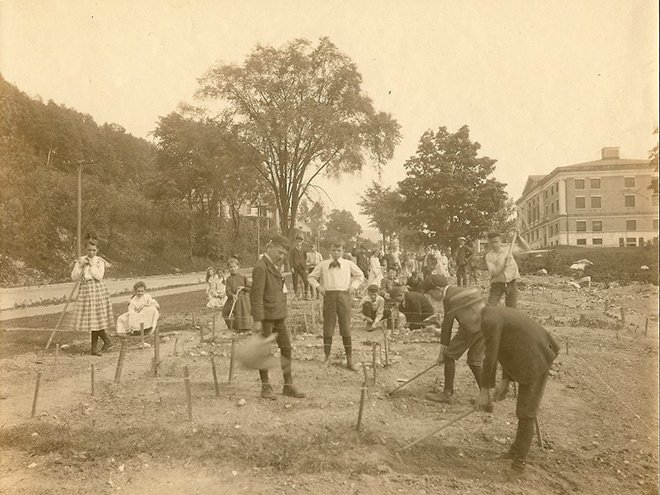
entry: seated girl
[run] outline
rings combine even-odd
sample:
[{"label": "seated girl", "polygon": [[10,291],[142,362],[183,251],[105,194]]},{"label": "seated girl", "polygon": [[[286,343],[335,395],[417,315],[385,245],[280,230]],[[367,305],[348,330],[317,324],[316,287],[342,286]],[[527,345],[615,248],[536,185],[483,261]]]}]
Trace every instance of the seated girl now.
[{"label": "seated girl", "polygon": [[224,306],[222,313],[228,328],[233,331],[242,332],[252,329],[251,309],[249,295],[250,284],[247,276],[239,273],[239,260],[233,256],[228,263],[230,275],[226,280],[226,291],[228,298]]},{"label": "seated girl", "polygon": [[206,275],[206,281],[208,285],[207,290],[207,297],[208,301],[206,307],[213,309],[218,309],[222,308],[226,300],[226,289],[224,276],[222,277],[220,269],[216,270],[212,267],[208,267]]},{"label": "seated girl", "polygon": [[133,285],[134,293],[129,302],[128,307],[128,312],[118,317],[116,327],[118,334],[139,334],[142,324],[145,334],[156,328],[159,316],[159,304],[153,297],[146,292],[146,283],[139,281]]}]

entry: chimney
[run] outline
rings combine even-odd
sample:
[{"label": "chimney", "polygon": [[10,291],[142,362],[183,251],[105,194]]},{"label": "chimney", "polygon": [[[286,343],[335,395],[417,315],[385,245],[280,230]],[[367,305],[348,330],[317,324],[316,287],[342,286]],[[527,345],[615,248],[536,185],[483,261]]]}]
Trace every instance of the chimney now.
[{"label": "chimney", "polygon": [[602,149],[602,160],[611,159],[620,159],[620,151],[619,153],[620,148],[618,147],[605,147],[603,148]]}]

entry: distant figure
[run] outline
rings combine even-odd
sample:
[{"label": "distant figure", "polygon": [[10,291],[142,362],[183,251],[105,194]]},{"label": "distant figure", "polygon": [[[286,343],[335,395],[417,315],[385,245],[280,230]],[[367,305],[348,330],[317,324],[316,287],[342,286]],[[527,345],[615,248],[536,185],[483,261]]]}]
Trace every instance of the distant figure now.
[{"label": "distant figure", "polygon": [[362,271],[365,277],[368,277],[369,271],[369,260],[366,252],[363,246],[361,244],[355,252],[355,262]]},{"label": "distant figure", "polygon": [[374,251],[371,256],[369,260],[369,266],[368,285],[376,285],[380,287],[383,277],[383,271],[377,251]]},{"label": "distant figure", "polygon": [[[307,253],[303,246],[303,238],[301,235],[297,235],[295,239],[295,245],[289,252],[289,264],[292,271],[292,276],[294,295],[298,297],[300,287],[303,299],[308,300],[308,290],[309,288],[307,267],[306,263],[307,259]],[[300,279],[303,284],[298,284]]]},{"label": "distant figure", "polygon": [[383,319],[387,320],[390,316],[390,310],[385,309],[385,301],[383,297],[378,294],[379,290],[378,286],[374,285],[370,285],[367,289],[367,295],[363,297],[360,303],[361,311],[367,322],[367,331],[371,332],[380,324]]},{"label": "distant figure", "polygon": [[405,315],[406,321],[408,328],[413,329],[423,328],[425,325],[424,321],[435,313],[433,307],[428,299],[422,293],[408,292],[404,292],[403,287],[394,287],[390,292],[390,297],[393,301],[398,303],[398,310]]},{"label": "distant figure", "polygon": [[437,260],[434,254],[433,250],[431,246],[426,246],[426,253],[423,259],[422,264],[422,272],[424,279],[427,279],[432,273],[435,268],[436,263],[437,265]]},{"label": "distant figure", "polygon": [[226,279],[226,291],[227,299],[223,308],[222,314],[229,329],[234,331],[243,332],[250,330],[252,326],[250,301],[249,297],[250,285],[247,276],[239,273],[239,260],[235,257],[231,257],[228,262],[228,267],[231,275]]},{"label": "distant figure", "polygon": [[444,251],[443,249],[437,257],[437,262],[432,273],[444,276],[449,278],[450,274],[449,269],[449,260]]},{"label": "distant figure", "polygon": [[106,262],[97,255],[98,247],[96,238],[90,236],[87,241],[86,255],[81,257],[76,261],[71,274],[72,280],[76,281],[80,280],[79,290],[74,313],[74,328],[79,331],[91,332],[91,354],[97,356],[102,355],[96,348],[99,337],[104,341],[101,351],[106,351],[112,346],[111,341],[106,332],[106,328],[111,328],[114,323],[112,307],[107,289],[103,281]]},{"label": "distant figure", "polygon": [[474,254],[468,258],[468,263],[466,268],[468,277],[468,281],[469,285],[478,285],[478,272],[480,264],[482,259],[479,254]]},{"label": "distant figure", "polygon": [[[322,255],[318,252],[315,245],[312,245],[311,249],[308,253],[307,251],[306,262],[308,273],[309,275],[313,270],[323,259]],[[310,294],[313,299],[317,299],[318,295],[315,289],[310,285]]]},{"label": "distant figure", "polygon": [[225,279],[213,267],[209,267],[206,274],[207,290],[207,297],[208,301],[206,306],[207,308],[216,309],[222,308],[226,300],[226,292]]},{"label": "distant figure", "polygon": [[459,237],[458,240],[459,246],[456,253],[456,268],[457,286],[468,286],[468,279],[467,268],[469,261],[469,259],[473,254],[472,250],[466,246],[466,241],[465,237]]},{"label": "distant figure", "polygon": [[142,328],[146,334],[156,328],[158,320],[160,307],[157,301],[151,295],[146,292],[146,283],[139,281],[133,285],[134,293],[131,298],[128,305],[128,311],[118,317],[116,328],[118,334],[140,333]]}]

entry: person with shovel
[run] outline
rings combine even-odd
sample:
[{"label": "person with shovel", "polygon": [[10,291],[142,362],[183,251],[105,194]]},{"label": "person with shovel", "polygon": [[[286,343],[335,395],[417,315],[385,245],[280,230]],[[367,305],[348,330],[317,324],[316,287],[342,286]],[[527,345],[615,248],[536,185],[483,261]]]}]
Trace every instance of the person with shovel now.
[{"label": "person with shovel", "polygon": [[[444,387],[441,393],[428,392],[425,396],[428,400],[444,403],[454,403],[454,383],[456,362],[467,350],[467,362],[479,388],[481,383],[482,364],[485,350],[484,342],[480,326],[472,316],[459,312],[466,304],[481,308],[485,305],[484,298],[476,288],[465,288],[448,286],[446,277],[439,275],[433,275],[424,283],[424,288],[433,300],[442,301],[444,308],[444,318],[441,326],[440,351],[437,360],[437,365],[444,364]],[[455,319],[459,324],[458,332],[452,337],[452,331]]]},{"label": "person with shovel", "polygon": [[[293,383],[291,370],[292,352],[291,337],[286,325],[287,309],[287,299],[283,289],[285,281],[278,267],[286,257],[290,246],[289,240],[279,235],[267,245],[266,252],[254,266],[252,274],[252,284],[250,292],[250,302],[253,321],[253,329],[266,338],[271,338],[275,333],[281,356],[280,360],[284,379],[283,395],[296,398],[304,398],[305,394],[298,389]],[[268,369],[258,369],[262,384],[261,396],[266,399],[275,400],[277,398],[269,381]]]},{"label": "person with shovel", "polygon": [[[485,345],[485,355],[481,378],[480,393],[474,404],[479,409],[492,410],[492,400],[502,400],[508,391],[510,379],[519,383],[516,407],[518,421],[516,437],[508,452],[502,457],[512,460],[511,468],[515,476],[523,472],[526,465],[526,457],[533,439],[538,411],[542,399],[550,369],[559,351],[559,346],[542,325],[520,311],[506,307],[484,306],[480,299],[468,297],[454,297],[452,301],[454,305],[454,313],[459,321],[464,321],[481,328]],[[495,390],[491,400],[491,389],[495,389],[497,362],[502,365],[502,380]]]}]

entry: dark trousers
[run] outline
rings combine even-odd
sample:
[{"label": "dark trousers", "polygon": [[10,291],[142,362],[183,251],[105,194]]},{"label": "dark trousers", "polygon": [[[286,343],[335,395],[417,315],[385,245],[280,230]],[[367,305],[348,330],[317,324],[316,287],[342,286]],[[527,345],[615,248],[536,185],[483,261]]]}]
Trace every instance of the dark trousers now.
[{"label": "dark trousers", "polygon": [[[280,350],[281,359],[281,365],[285,384],[292,384],[292,378],[291,371],[292,349],[290,334],[286,325],[286,319],[279,319],[277,320],[263,320],[261,333],[263,337],[269,337],[274,331],[277,335],[277,344]],[[262,383],[269,383],[268,370],[259,370],[259,372]]]},{"label": "dark trousers", "polygon": [[534,382],[525,384],[519,383],[516,411],[518,422],[516,437],[510,449],[513,457],[524,461],[531,446],[534,434],[535,422],[540,404],[544,393],[548,375],[546,373]]},{"label": "dark trousers", "polygon": [[513,280],[507,283],[501,282],[490,283],[490,291],[488,299],[488,304],[492,306],[498,305],[502,295],[505,294],[505,303],[506,307],[515,308],[517,307],[518,292],[517,287],[517,280]]},{"label": "dark trousers", "polygon": [[468,279],[467,275],[466,266],[464,265],[459,265],[458,264],[456,273],[457,281],[457,285],[460,286],[467,286],[468,284]]},{"label": "dark trousers", "polygon": [[105,330],[98,331],[91,331],[91,347],[92,351],[96,350],[98,339],[101,338],[104,344],[104,346],[108,346],[110,343],[110,339]]},{"label": "dark trousers", "polygon": [[299,278],[302,280],[304,291],[303,295],[306,297],[308,293],[309,288],[308,277],[308,273],[306,267],[294,267],[292,270],[292,279],[294,290],[297,296],[298,290],[298,282]]},{"label": "dark trousers", "polygon": [[[371,302],[368,301],[363,304],[362,309],[362,314],[373,320],[376,318],[377,313]],[[392,312],[388,309],[383,310],[383,320],[390,318]]]},{"label": "dark trousers", "polygon": [[326,291],[323,300],[323,335],[325,356],[329,358],[335,326],[338,320],[340,332],[347,356],[352,355],[351,334],[350,326],[351,310],[350,296],[347,291]]}]

